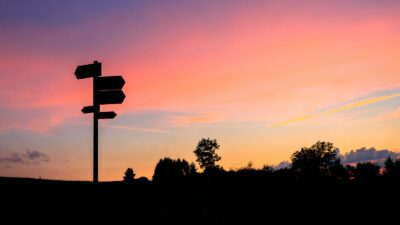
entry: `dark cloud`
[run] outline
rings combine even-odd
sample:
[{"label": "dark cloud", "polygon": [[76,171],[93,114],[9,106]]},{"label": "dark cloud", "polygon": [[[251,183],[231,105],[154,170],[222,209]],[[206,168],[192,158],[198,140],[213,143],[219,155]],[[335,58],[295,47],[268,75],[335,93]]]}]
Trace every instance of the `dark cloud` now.
[{"label": "dark cloud", "polygon": [[281,162],[277,165],[273,167],[275,170],[283,169],[288,168],[292,167],[291,166],[290,162],[288,161],[283,161]]},{"label": "dark cloud", "polygon": [[11,153],[9,156],[1,157],[0,158],[0,163],[6,163],[19,164],[23,164],[24,162],[24,161],[23,157],[19,154],[15,153]]},{"label": "dark cloud", "polygon": [[32,150],[28,150],[27,149],[25,157],[29,159],[29,160],[33,160],[33,161],[37,160],[42,161],[49,161],[49,157],[44,153],[38,152],[40,151]]},{"label": "dark cloud", "polygon": [[50,161],[50,160],[47,154],[34,150],[27,149],[24,153],[12,153],[7,156],[1,157],[0,158],[0,163],[5,164],[39,164],[42,162],[46,162]]},{"label": "dark cloud", "polygon": [[353,150],[343,155],[341,155],[341,160],[343,164],[348,164],[361,162],[370,161],[376,162],[377,164],[381,164],[389,157],[396,158],[400,157],[400,153],[387,150],[386,149],[382,150],[377,150],[373,147],[372,147],[368,149],[364,147],[356,150]]}]

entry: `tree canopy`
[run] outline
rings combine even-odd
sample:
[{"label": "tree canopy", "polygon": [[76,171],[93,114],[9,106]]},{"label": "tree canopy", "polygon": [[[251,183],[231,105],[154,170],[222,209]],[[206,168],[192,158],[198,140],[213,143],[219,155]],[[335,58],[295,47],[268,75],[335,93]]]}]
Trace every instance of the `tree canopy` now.
[{"label": "tree canopy", "polygon": [[153,181],[157,182],[160,181],[174,180],[179,179],[186,176],[192,175],[196,173],[196,169],[194,163],[190,164],[184,159],[179,159],[179,158],[175,160],[168,157],[164,157],[166,158],[160,159],[155,168],[155,169],[153,177]]},{"label": "tree canopy", "polygon": [[134,172],[132,168],[128,168],[125,172],[124,174],[123,181],[128,182],[129,182],[133,181],[136,174]]},{"label": "tree canopy", "polygon": [[208,138],[207,139],[203,138],[199,142],[194,152],[197,158],[196,161],[199,163],[200,167],[206,170],[214,169],[217,167],[216,162],[222,159],[221,158],[215,151],[219,149],[220,145],[218,144],[216,139],[212,139]]},{"label": "tree canopy", "polygon": [[363,162],[361,163],[357,163],[356,167],[354,171],[354,176],[356,180],[365,181],[371,181],[377,179],[380,174],[380,166],[377,165],[371,162]]},{"label": "tree canopy", "polygon": [[332,143],[328,142],[323,142],[319,141],[310,147],[304,147],[300,150],[293,153],[291,157],[292,163],[292,167],[294,171],[310,175],[325,174],[329,174],[332,169],[340,165],[340,159],[338,155],[338,150],[334,147]]}]

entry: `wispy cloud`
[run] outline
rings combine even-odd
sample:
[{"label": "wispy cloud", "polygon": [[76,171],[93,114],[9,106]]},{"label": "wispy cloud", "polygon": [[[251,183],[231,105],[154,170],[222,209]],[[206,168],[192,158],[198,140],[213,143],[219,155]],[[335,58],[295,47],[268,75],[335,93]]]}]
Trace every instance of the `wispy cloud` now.
[{"label": "wispy cloud", "polygon": [[127,126],[111,125],[101,125],[102,127],[106,127],[120,129],[130,130],[134,131],[147,132],[164,133],[170,133],[166,130],[159,129],[153,128],[143,128]]},{"label": "wispy cloud", "polygon": [[392,99],[398,97],[400,97],[400,93],[395,93],[393,94],[387,95],[369,98],[352,102],[348,103],[344,105],[333,108],[320,112],[318,112],[291,119],[289,120],[273,124],[273,126],[281,126],[286,125],[292,123],[301,121],[316,117],[334,114],[354,109],[381,102]]},{"label": "wispy cloud", "polygon": [[42,162],[46,162],[50,161],[50,159],[48,155],[40,151],[27,149],[24,153],[10,153],[9,155],[2,157],[0,157],[0,163],[7,164],[39,164]]},{"label": "wispy cloud", "polygon": [[215,114],[184,114],[186,115],[181,115],[173,116],[171,121],[173,125],[184,126],[194,124],[212,123],[218,121],[218,119]]},{"label": "wispy cloud", "polygon": [[[145,132],[162,133],[169,133],[169,131],[161,129],[155,128],[147,128],[132,126],[111,125],[105,124],[103,124],[99,126],[101,127],[105,127],[119,129],[135,131],[140,132]],[[88,126],[92,126],[92,123],[84,122],[77,122],[73,124],[75,124]]]}]

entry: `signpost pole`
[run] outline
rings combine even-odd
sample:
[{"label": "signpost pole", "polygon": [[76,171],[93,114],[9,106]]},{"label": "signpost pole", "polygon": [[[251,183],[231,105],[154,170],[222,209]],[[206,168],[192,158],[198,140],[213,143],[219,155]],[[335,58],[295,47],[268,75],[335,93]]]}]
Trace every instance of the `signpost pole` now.
[{"label": "signpost pole", "polygon": [[[93,79],[93,105],[94,109],[93,116],[93,182],[96,183],[98,182],[98,114],[100,110],[100,106],[96,98],[97,87],[96,83],[98,76],[94,76]],[[94,65],[95,64],[99,63],[96,61],[94,61]],[[101,71],[100,74],[101,76]]]},{"label": "signpost pole", "polygon": [[125,95],[121,89],[124,86],[125,82],[122,76],[108,76],[102,77],[101,65],[98,61],[94,61],[93,64],[81,65],[77,67],[74,73],[77,79],[93,78],[93,105],[83,107],[81,111],[85,114],[89,113],[93,113],[93,182],[98,183],[98,128],[98,119],[111,119],[115,118],[117,114],[112,111],[100,112],[100,106],[104,104],[120,104],[125,100]]}]

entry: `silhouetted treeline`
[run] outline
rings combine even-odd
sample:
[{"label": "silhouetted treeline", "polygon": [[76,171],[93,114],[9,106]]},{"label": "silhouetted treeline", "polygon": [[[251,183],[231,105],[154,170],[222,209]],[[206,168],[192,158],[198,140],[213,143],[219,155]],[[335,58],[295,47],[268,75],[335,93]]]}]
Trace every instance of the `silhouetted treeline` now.
[{"label": "silhouetted treeline", "polygon": [[332,143],[319,141],[310,147],[304,147],[299,150],[294,152],[291,157],[291,164],[288,168],[276,169],[270,166],[264,166],[261,168],[254,168],[251,162],[245,167],[237,169],[226,170],[216,163],[222,158],[216,152],[220,146],[215,139],[208,139],[201,139],[194,151],[198,163],[200,167],[200,172],[196,167],[195,163],[190,163],[184,159],[172,159],[168,157],[161,159],[156,165],[152,181],[153,185],[210,185],[208,184],[228,186],[230,185],[251,187],[253,185],[266,185],[279,182],[283,184],[295,183],[340,182],[375,182],[379,181],[396,182],[400,182],[400,159],[393,159],[388,157],[385,162],[385,166],[381,167],[373,162],[360,162],[354,165],[343,165],[340,159],[338,150]]},{"label": "silhouetted treeline", "polygon": [[1,207],[1,224],[152,224],[209,225],[232,224],[321,225],[366,224],[398,224],[397,207],[400,197],[397,192],[400,188],[400,160],[388,158],[383,168],[371,162],[359,163],[355,165],[342,165],[337,149],[329,142],[318,142],[310,147],[306,147],[294,152],[291,158],[291,167],[276,170],[270,166],[255,168],[251,162],[239,169],[226,170],[218,164],[221,157],[217,153],[219,145],[215,139],[202,139],[195,149],[196,160],[200,168],[184,159],[161,158],[158,162],[151,182],[146,177],[135,178],[134,168],[128,168],[123,175],[123,181],[94,183],[88,182],[74,182],[13,178],[0,178]]}]

